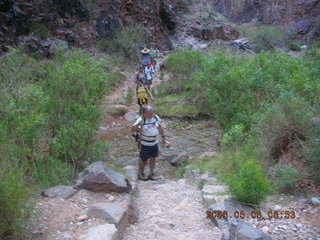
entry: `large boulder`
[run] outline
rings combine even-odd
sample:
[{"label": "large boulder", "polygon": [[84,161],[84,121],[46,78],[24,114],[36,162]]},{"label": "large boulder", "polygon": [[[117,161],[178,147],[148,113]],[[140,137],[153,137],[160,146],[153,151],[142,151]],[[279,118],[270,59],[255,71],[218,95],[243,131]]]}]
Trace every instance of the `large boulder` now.
[{"label": "large boulder", "polygon": [[116,240],[121,239],[118,237],[118,233],[116,227],[112,224],[105,224],[101,225],[88,229],[86,233],[80,237],[80,240]]},{"label": "large boulder", "polygon": [[57,11],[59,14],[59,15],[63,17],[67,17],[67,14],[71,15],[71,16],[79,18],[82,21],[88,21],[89,19],[89,13],[88,9],[84,6],[81,0],[67,0],[69,1],[61,0],[53,0],[52,2],[56,7]]},{"label": "large boulder", "polygon": [[[261,231],[257,229],[250,224],[242,220],[237,220],[239,221],[232,221],[230,224],[229,230],[229,234],[224,234],[223,240],[272,240],[272,238]],[[229,235],[228,237],[225,235]]]},{"label": "large boulder", "polygon": [[96,25],[96,30],[100,38],[113,38],[116,32],[121,30],[122,28],[122,22],[120,18],[110,15],[108,15],[106,11],[101,11],[99,17],[97,18]]},{"label": "large boulder", "polygon": [[160,17],[163,23],[170,31],[175,30],[177,23],[175,8],[175,7],[170,1],[166,0],[162,0],[161,2]]},{"label": "large boulder", "polygon": [[237,30],[232,27],[227,25],[223,25],[219,24],[214,26],[204,27],[199,26],[192,27],[192,34],[193,36],[203,40],[224,40],[228,41],[238,39],[241,35],[241,33]]},{"label": "large boulder", "polygon": [[70,186],[65,186],[62,185],[58,186],[52,187],[42,192],[42,195],[46,197],[54,198],[58,198],[67,199],[73,196],[77,191],[77,190]]},{"label": "large boulder", "polygon": [[116,224],[115,225],[118,231],[118,233],[120,237],[122,236],[124,231],[128,225],[129,224],[128,217],[128,206],[124,206],[124,205],[120,203],[115,202],[113,203],[97,203],[89,207],[87,215],[90,217],[99,218],[104,220],[108,223],[112,224]]},{"label": "large boulder", "polygon": [[183,152],[174,157],[170,160],[170,164],[174,166],[179,166],[183,161],[188,159],[189,157],[189,153],[187,152]]},{"label": "large boulder", "polygon": [[80,188],[89,190],[95,192],[119,192],[117,193],[125,192],[129,192],[131,188],[130,183],[124,175],[109,168],[102,162],[95,162],[87,167],[84,171],[80,174],[75,186],[76,188]]},{"label": "large boulder", "polygon": [[213,223],[218,227],[222,229],[223,228],[227,227],[230,223],[230,219],[234,218],[235,211],[236,212],[244,211],[246,217],[247,216],[251,216],[251,213],[254,209],[251,207],[242,204],[238,201],[233,198],[228,198],[221,202],[216,203],[208,207],[209,212],[210,211],[224,211],[228,213],[229,217],[227,218],[212,218]]}]

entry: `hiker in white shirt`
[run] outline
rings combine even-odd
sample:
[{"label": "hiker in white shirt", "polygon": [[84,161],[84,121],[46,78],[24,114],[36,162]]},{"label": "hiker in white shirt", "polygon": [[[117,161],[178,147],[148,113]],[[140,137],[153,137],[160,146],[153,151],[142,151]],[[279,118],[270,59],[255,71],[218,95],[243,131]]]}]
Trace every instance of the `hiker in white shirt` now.
[{"label": "hiker in white shirt", "polygon": [[[160,133],[161,137],[161,142],[164,146],[166,144],[164,130],[161,125],[161,120],[159,116],[154,113],[153,108],[149,105],[143,108],[143,114],[135,122],[132,127],[132,132],[139,132],[140,150],[139,170],[138,175],[139,180],[156,180],[154,177],[154,169],[156,158],[159,154],[159,141],[158,139]],[[144,171],[145,166],[149,160],[150,173],[147,179],[145,178]]]},{"label": "hiker in white shirt", "polygon": [[151,62],[148,62],[147,65],[144,70],[145,74],[146,74],[147,82],[148,89],[151,90],[152,81],[153,79],[153,75],[155,72]]}]

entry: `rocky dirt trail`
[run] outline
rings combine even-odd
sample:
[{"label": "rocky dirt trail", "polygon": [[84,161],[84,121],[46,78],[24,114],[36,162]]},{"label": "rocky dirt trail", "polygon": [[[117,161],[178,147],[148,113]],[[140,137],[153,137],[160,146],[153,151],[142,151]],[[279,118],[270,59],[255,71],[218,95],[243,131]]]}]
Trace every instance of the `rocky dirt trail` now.
[{"label": "rocky dirt trail", "polygon": [[194,185],[190,185],[184,178],[178,181],[171,180],[159,181],[140,182],[138,186],[139,193],[136,199],[139,215],[138,224],[130,225],[124,236],[123,240],[143,240],[147,239],[162,240],[196,240],[200,239],[205,240],[209,240],[221,239],[221,231],[205,218],[206,215],[199,190]]}]

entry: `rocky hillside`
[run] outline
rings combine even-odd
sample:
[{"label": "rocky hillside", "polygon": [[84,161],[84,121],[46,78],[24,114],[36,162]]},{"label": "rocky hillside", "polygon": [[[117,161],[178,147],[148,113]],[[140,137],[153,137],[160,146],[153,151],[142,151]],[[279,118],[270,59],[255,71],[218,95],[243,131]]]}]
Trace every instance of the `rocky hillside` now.
[{"label": "rocky hillside", "polygon": [[174,11],[178,7],[184,6],[176,1],[173,3],[169,0],[156,0],[148,1],[140,0],[136,1],[128,0],[71,0],[67,1],[59,0],[5,0],[0,2],[0,49],[5,52],[7,44],[15,45],[20,41],[22,36],[33,34],[45,39],[50,34],[51,37],[58,38],[77,46],[87,46],[96,42],[97,38],[106,38],[111,37],[124,26],[131,23],[138,23],[144,26],[145,32],[145,39],[157,48],[169,47],[168,34],[175,28]]},{"label": "rocky hillside", "polygon": [[285,0],[281,1],[273,0],[212,0],[216,10],[236,23],[248,23],[254,21],[261,24],[282,25],[286,25],[293,29],[297,33],[301,35],[306,35],[307,40],[310,40],[314,38],[320,38],[320,0]]},{"label": "rocky hillside", "polygon": [[71,0],[67,1],[61,0],[2,0],[0,4],[0,53],[6,51],[9,45],[14,45],[31,40],[25,36],[33,35],[45,42],[39,43],[33,38],[30,45],[33,49],[50,48],[51,43],[47,40],[57,39],[65,41],[64,45],[70,44],[75,46],[86,47],[93,45],[101,38],[112,38],[116,32],[121,30],[124,26],[137,23],[144,28],[144,38],[149,45],[161,49],[169,49],[178,45],[187,39],[192,46],[200,39],[205,41],[218,39],[225,40],[233,40],[239,37],[240,33],[232,27],[223,19],[219,18],[218,13],[232,20],[235,24],[239,24],[252,22],[260,24],[277,25],[286,25],[296,33],[302,35],[305,40],[309,41],[320,38],[320,0],[307,0],[281,1],[269,0],[265,1],[253,0],[204,0],[200,1],[182,0],[153,0],[149,1],[141,0]]}]

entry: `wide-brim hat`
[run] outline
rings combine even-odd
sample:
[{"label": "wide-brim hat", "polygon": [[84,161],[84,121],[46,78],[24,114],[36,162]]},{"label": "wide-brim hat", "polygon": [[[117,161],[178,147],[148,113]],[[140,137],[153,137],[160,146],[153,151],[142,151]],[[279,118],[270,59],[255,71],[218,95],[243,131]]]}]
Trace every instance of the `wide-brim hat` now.
[{"label": "wide-brim hat", "polygon": [[145,48],[141,50],[141,53],[143,54],[147,54],[151,51],[147,48]]}]

